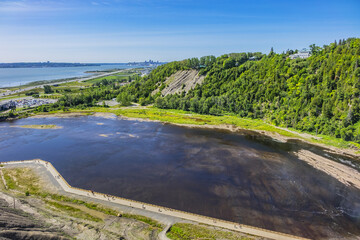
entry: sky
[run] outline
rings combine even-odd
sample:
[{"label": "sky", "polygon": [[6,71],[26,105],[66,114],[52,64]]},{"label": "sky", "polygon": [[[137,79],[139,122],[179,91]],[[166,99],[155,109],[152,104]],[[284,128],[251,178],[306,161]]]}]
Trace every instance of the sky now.
[{"label": "sky", "polygon": [[65,62],[123,62],[142,61],[151,59],[157,61],[170,61],[209,55],[219,55],[235,52],[259,52],[268,53],[273,46],[275,52],[305,48],[314,43],[320,46],[348,37],[360,37],[360,0],[304,0],[298,1],[284,0],[122,0],[0,0],[0,62],[35,62],[42,61]]}]

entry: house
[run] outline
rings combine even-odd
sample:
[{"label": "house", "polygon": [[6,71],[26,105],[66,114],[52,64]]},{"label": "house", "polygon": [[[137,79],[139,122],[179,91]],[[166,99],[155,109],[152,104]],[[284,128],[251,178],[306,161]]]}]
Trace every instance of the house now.
[{"label": "house", "polygon": [[289,55],[290,60],[291,59],[295,59],[299,58],[301,59],[305,59],[311,56],[310,51],[309,51],[305,49],[302,50],[295,54]]}]

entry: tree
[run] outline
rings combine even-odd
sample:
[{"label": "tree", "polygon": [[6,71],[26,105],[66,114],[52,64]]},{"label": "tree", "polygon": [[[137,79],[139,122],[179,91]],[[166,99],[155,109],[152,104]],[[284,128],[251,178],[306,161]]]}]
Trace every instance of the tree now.
[{"label": "tree", "polygon": [[52,86],[46,85],[44,85],[44,93],[47,94],[53,93],[53,91],[51,87]]},{"label": "tree", "polygon": [[223,64],[223,67],[226,69],[231,68],[236,66],[236,62],[235,59],[231,58],[229,58],[225,60]]},{"label": "tree", "polygon": [[314,55],[318,53],[319,51],[320,53],[321,47],[314,45],[316,44],[311,44],[309,47],[311,51],[311,54]]},{"label": "tree", "polygon": [[[171,62],[158,67],[149,74],[143,78],[137,77],[129,84],[124,86],[115,86],[111,83],[106,85],[100,84],[96,87],[84,89],[81,94],[74,91],[60,99],[52,106],[63,107],[83,107],[95,105],[101,100],[110,99],[116,97],[121,104],[127,105],[132,101],[136,101],[143,105],[154,103],[159,108],[181,109],[203,114],[219,114],[228,113],[242,117],[247,117],[266,120],[280,126],[290,126],[302,131],[306,131],[338,137],[360,143],[360,129],[358,125],[360,118],[360,38],[352,38],[345,40],[341,40],[341,44],[332,43],[321,48],[314,44],[310,45],[313,56],[309,58],[292,60],[286,57],[291,53],[290,49],[286,54],[276,54],[272,49],[270,54],[254,53],[237,53],[225,54],[217,58],[213,56],[206,56],[199,59],[194,58],[181,61]],[[204,80],[186,94],[183,90],[178,94],[170,94],[162,98],[160,90],[154,95],[154,91],[165,88],[169,77],[178,71],[200,67],[199,75],[206,76]],[[248,61],[252,56],[256,56],[256,61]]]},{"label": "tree", "polygon": [[130,95],[126,92],[123,92],[119,94],[116,99],[118,103],[119,101],[120,105],[124,106],[128,106],[131,105],[131,99]]},{"label": "tree", "polygon": [[272,46],[269,54],[269,56],[273,56],[274,54],[274,50]]},{"label": "tree", "polygon": [[159,98],[156,98],[155,103],[155,107],[162,108],[167,108],[167,104],[165,99],[161,97],[157,97]]}]

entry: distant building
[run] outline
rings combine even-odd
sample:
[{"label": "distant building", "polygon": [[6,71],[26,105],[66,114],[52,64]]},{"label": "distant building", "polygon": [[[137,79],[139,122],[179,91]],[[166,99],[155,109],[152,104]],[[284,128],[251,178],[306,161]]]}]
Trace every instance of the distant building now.
[{"label": "distant building", "polygon": [[255,61],[259,59],[255,56],[253,56],[249,58],[249,61]]},{"label": "distant building", "polygon": [[295,59],[299,58],[301,59],[305,59],[311,56],[311,55],[310,51],[309,51],[305,49],[302,50],[295,54],[289,55],[290,60],[291,59]]}]

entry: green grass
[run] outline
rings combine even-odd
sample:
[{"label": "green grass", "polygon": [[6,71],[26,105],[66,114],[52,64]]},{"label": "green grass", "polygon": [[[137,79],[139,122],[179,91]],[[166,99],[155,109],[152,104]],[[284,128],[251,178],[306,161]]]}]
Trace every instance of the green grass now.
[{"label": "green grass", "polygon": [[117,216],[119,212],[114,210],[110,208],[106,208],[98,204],[86,202],[85,201],[57,194],[47,192],[43,190],[40,186],[39,179],[30,169],[26,168],[3,168],[4,177],[9,189],[16,190],[24,193],[29,192],[30,195],[37,196],[44,199],[49,199],[60,202],[65,202],[72,203],[84,206],[90,209],[94,210],[110,215]]},{"label": "green grass", "polygon": [[19,98],[28,97],[30,97],[25,95],[26,94],[20,93],[22,94],[10,95],[5,97],[1,97],[0,100],[0,101],[7,100],[15,99]]},{"label": "green grass", "polygon": [[4,172],[4,178],[6,183],[8,187],[8,189],[14,189],[12,190],[16,189],[16,184],[14,180]]},{"label": "green grass", "polygon": [[53,94],[43,94],[39,95],[39,98],[56,99],[58,99],[64,96],[64,95],[59,93],[55,93]]},{"label": "green grass", "polygon": [[44,202],[50,206],[54,207],[59,210],[60,210],[73,217],[78,218],[79,218],[91,221],[100,222],[103,220],[99,218],[91,215],[80,210],[80,209],[67,205],[66,205],[53,201],[44,200],[46,201]]},{"label": "green grass", "polygon": [[276,128],[276,127],[266,123],[264,121],[244,118],[240,118],[235,116],[220,116],[204,115],[196,114],[189,112],[178,110],[169,110],[153,108],[147,108],[143,109],[135,108],[123,108],[119,109],[105,108],[91,108],[87,109],[95,112],[110,112],[115,114],[124,116],[132,118],[139,118],[179,124],[204,125],[233,125],[245,129],[257,130],[264,131],[275,132],[288,137],[296,137],[299,135],[280,129]]},{"label": "green grass", "polygon": [[26,93],[30,93],[33,92],[38,94],[44,91],[43,90],[42,88],[34,88],[36,89],[29,90],[19,93],[12,94],[7,96],[1,97],[0,96],[0,101],[7,100],[8,100],[19,98],[26,97],[30,97],[32,96],[27,96]]},{"label": "green grass", "polygon": [[[302,132],[294,129],[290,129],[292,132],[279,128],[262,120],[245,118],[241,118],[233,115],[216,116],[210,115],[204,115],[180,110],[168,109],[159,109],[154,107],[142,108],[120,108],[116,107],[105,108],[103,107],[93,107],[82,110],[76,109],[69,109],[68,112],[82,113],[85,114],[90,115],[94,112],[99,112],[112,113],[119,116],[123,116],[131,118],[135,118],[153,120],[169,123],[195,125],[215,125],[213,126],[230,125],[243,129],[249,130],[264,131],[290,138],[297,138],[312,143],[335,147],[343,149],[353,149],[357,150],[356,153],[360,153],[357,149],[360,149],[360,144],[350,141],[346,141],[340,138],[324,135],[318,135],[311,133],[306,133],[314,137],[305,137],[301,136]],[[65,112],[58,110],[56,111],[49,112],[45,114],[60,114]]]},{"label": "green grass", "polygon": [[124,76],[125,75],[112,75],[110,76],[106,76],[102,77],[89,80],[85,81],[86,82],[92,84],[100,82],[105,79],[108,80],[119,80],[128,79],[128,75]]},{"label": "green grass", "polygon": [[108,215],[116,216],[120,213],[119,212],[110,208],[106,208],[102,206],[98,205],[100,204],[85,202],[85,201],[61,195],[49,193],[41,193],[43,194],[39,194],[44,198],[50,198],[57,201],[64,202],[72,203],[85,206],[86,207],[90,209],[98,211]]},{"label": "green grass", "polygon": [[[91,84],[85,81],[80,82],[76,81],[72,81],[72,82],[63,83],[59,84],[59,88],[60,86],[63,87],[82,87],[91,86]],[[54,87],[55,89],[58,87]]]},{"label": "green grass", "polygon": [[[310,133],[313,137],[307,138],[300,136],[301,132],[290,128],[291,132],[279,128],[262,120],[245,118],[241,118],[237,116],[231,115],[218,116],[197,114],[181,110],[165,109],[160,109],[152,107],[144,108],[113,108],[93,107],[85,110],[70,109],[70,111],[79,112],[107,112],[132,118],[137,118],[153,120],[170,123],[180,124],[203,125],[232,125],[244,129],[251,130],[264,131],[279,134],[286,137],[301,139],[313,143],[322,144],[339,148],[360,148],[360,145],[354,142],[346,141],[342,139],[324,135],[317,135]],[[319,137],[321,139],[315,139]]]},{"label": "green grass", "polygon": [[129,76],[133,76],[138,75],[132,71],[125,71],[127,72],[123,72],[112,75],[101,77],[85,81],[83,82],[90,84],[92,84],[100,82],[105,79],[110,80],[127,80]]},{"label": "green grass", "polygon": [[30,83],[19,86],[13,87],[5,87],[2,89],[11,90],[16,90],[24,88],[29,87],[40,85],[47,84],[54,84],[77,79],[77,77],[73,77],[75,78],[60,79],[52,80],[48,80],[38,81],[30,82]]},{"label": "green grass", "polygon": [[144,216],[131,214],[125,213],[121,215],[123,216],[122,217],[134,219],[142,222],[146,223],[155,228],[162,229],[163,227],[163,225],[156,221],[150,218]]},{"label": "green grass", "polygon": [[229,240],[249,240],[254,238],[252,238],[241,236],[244,234],[233,232],[216,230],[210,228],[210,226],[207,227],[202,225],[197,225],[185,223],[176,223],[170,228],[166,235],[169,238],[175,240],[184,240],[205,239],[209,239],[214,240],[218,239]]},{"label": "green grass", "polygon": [[32,174],[28,174],[28,169],[24,168],[8,169],[6,167],[3,171],[4,177],[9,189],[20,191],[24,193],[29,190],[29,193],[36,193],[40,191],[38,178],[36,177]]}]

